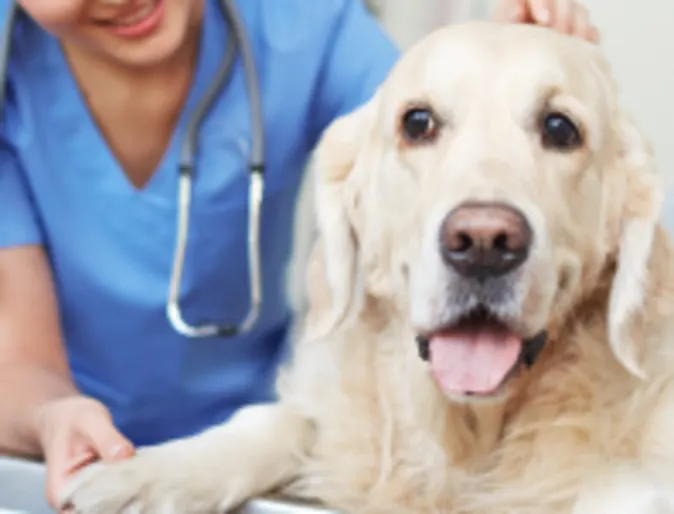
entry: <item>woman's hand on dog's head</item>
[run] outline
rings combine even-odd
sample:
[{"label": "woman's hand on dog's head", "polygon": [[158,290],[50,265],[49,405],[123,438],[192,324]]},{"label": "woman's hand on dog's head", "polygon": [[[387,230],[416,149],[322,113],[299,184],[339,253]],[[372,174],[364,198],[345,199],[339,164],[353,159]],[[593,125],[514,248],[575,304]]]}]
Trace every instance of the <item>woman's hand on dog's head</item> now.
[{"label": "woman's hand on dog's head", "polygon": [[501,22],[528,23],[546,26],[562,32],[595,42],[599,42],[599,32],[597,28],[592,22],[587,7],[574,0],[498,0],[492,16],[493,20]]}]

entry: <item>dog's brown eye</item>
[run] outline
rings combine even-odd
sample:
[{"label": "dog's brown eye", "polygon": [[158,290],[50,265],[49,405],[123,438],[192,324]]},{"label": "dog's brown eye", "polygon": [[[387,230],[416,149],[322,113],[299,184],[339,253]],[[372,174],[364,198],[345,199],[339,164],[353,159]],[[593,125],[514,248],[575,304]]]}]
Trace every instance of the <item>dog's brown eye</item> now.
[{"label": "dog's brown eye", "polygon": [[542,123],[542,142],[545,147],[561,150],[567,150],[574,149],[582,145],[582,137],[580,132],[576,125],[566,116],[560,113],[551,113],[544,116]]},{"label": "dog's brown eye", "polygon": [[438,123],[434,115],[429,109],[423,108],[414,108],[405,112],[402,119],[402,129],[404,137],[409,141],[414,142],[422,142],[431,140],[437,135]]}]

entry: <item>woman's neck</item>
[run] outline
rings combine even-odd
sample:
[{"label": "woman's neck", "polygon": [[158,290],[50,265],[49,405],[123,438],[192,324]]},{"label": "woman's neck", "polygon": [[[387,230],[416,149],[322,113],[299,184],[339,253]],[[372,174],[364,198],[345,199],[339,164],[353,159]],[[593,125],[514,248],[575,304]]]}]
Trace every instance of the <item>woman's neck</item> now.
[{"label": "woman's neck", "polygon": [[201,29],[201,23],[197,23],[181,49],[160,65],[142,69],[127,67],[100,58],[77,46],[63,44],[63,49],[78,86],[90,112],[112,152],[116,157],[130,181],[135,187],[142,187],[150,180],[167,148],[190,90],[196,66]]}]

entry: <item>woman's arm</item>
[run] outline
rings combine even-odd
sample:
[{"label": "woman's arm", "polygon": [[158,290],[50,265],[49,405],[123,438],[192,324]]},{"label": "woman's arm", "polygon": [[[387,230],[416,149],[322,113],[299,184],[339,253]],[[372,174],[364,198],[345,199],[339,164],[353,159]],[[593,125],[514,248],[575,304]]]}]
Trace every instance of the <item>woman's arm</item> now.
[{"label": "woman's arm", "polygon": [[56,298],[46,257],[40,246],[23,245],[0,249],[0,454],[29,458],[44,458],[47,462],[47,498],[52,507],[56,506],[58,493],[79,468],[94,460],[113,460],[126,458],[134,453],[133,445],[116,429],[106,408],[96,400],[81,395],[72,381],[61,335]]},{"label": "woman's arm", "polygon": [[43,251],[39,246],[28,245],[0,249],[0,453],[28,456],[40,456],[41,450],[37,434],[36,408],[53,400],[78,394],[70,375],[61,335],[54,291],[47,261]]},{"label": "woman's arm", "polygon": [[80,467],[93,460],[126,458],[134,453],[134,447],[115,427],[107,407],[95,399],[80,395],[71,377],[58,315],[58,303],[48,260],[43,247],[45,236],[39,214],[38,198],[30,186],[30,181],[13,150],[0,135],[0,453],[16,456],[43,458],[47,461],[47,498],[53,507],[62,487]]}]

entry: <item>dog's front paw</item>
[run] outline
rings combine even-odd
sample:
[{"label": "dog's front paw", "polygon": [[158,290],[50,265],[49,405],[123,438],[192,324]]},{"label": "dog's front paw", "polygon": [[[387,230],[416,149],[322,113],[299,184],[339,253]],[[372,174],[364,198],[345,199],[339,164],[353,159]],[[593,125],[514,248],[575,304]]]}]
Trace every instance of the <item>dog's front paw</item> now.
[{"label": "dog's front paw", "polygon": [[180,514],[224,512],[244,499],[235,493],[244,489],[237,485],[237,477],[233,469],[227,466],[211,470],[196,458],[185,458],[186,455],[156,447],[141,453],[130,459],[114,463],[97,463],[87,468],[69,484],[61,499],[61,504],[75,514],[129,514],[133,513]]}]

